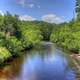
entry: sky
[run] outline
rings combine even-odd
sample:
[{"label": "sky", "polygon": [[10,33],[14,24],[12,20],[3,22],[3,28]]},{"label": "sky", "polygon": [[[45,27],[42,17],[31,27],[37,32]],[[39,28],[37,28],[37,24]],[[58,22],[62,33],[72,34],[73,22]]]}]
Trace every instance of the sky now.
[{"label": "sky", "polygon": [[12,14],[17,14],[21,16],[19,18],[22,20],[30,21],[37,20],[41,20],[52,23],[58,23],[71,20],[75,15],[75,0],[0,0],[0,12],[2,15],[7,11],[8,11]]}]

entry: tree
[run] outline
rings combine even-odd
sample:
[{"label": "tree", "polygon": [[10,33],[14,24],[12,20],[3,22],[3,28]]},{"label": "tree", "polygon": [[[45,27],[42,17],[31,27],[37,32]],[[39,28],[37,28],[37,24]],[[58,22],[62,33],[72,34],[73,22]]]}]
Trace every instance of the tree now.
[{"label": "tree", "polygon": [[14,35],[17,30],[18,24],[18,17],[16,15],[12,16],[8,11],[4,16],[4,23],[2,27],[2,31],[4,31],[7,39],[9,37],[12,35]]},{"label": "tree", "polygon": [[22,38],[23,46],[26,47],[35,46],[33,45],[39,44],[42,39],[42,38],[41,34],[39,30],[32,29],[28,29],[24,31],[22,31]]},{"label": "tree", "polygon": [[10,57],[11,57],[11,54],[6,47],[1,47],[0,45],[0,63],[6,60]]},{"label": "tree", "polygon": [[7,49],[11,52],[12,56],[16,56],[20,54],[21,50],[23,50],[22,44],[20,40],[18,40],[15,36],[11,36],[10,38],[6,40],[6,45]]},{"label": "tree", "polygon": [[2,28],[4,24],[4,16],[0,15],[0,31],[2,31]]},{"label": "tree", "polygon": [[5,36],[4,32],[0,32],[0,46],[5,46],[6,42],[5,40]]},{"label": "tree", "polygon": [[78,20],[80,17],[80,0],[76,0],[76,10],[75,8],[77,15]]},{"label": "tree", "polygon": [[50,36],[52,32],[53,28],[55,25],[56,24],[52,24],[44,22],[39,22],[38,25],[40,29],[41,33],[43,37],[43,40],[49,41],[50,40]]}]

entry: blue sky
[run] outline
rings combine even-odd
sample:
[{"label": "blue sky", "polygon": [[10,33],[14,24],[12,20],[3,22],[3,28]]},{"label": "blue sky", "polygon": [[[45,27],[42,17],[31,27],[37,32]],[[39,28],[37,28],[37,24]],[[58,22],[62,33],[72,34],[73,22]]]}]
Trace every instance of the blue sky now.
[{"label": "blue sky", "polygon": [[28,18],[27,19],[29,18],[33,20],[37,19],[38,20],[47,20],[51,21],[52,20],[56,20],[51,22],[56,22],[57,20],[68,21],[72,19],[74,15],[75,4],[75,0],[0,0],[0,12],[3,12],[8,11],[13,14],[17,14],[22,16],[19,18],[24,19]]}]

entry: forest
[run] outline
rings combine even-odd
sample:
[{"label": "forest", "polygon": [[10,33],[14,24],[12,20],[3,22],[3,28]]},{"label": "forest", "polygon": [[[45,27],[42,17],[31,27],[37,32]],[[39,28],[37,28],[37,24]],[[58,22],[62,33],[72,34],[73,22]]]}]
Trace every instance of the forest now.
[{"label": "forest", "polygon": [[79,55],[80,51],[80,7],[79,0],[76,0],[76,6],[75,11],[77,15],[76,14],[76,18],[73,18],[71,21],[58,24],[53,23],[53,24],[41,21],[23,21],[19,20],[19,16],[17,15],[13,15],[8,12],[3,16],[4,15],[0,15],[0,63],[2,63],[12,57],[15,57],[20,55],[22,51],[27,50],[25,49],[29,49],[33,47],[38,44],[39,44],[43,41],[50,41],[54,43],[55,43],[61,47],[70,51],[73,51],[78,53]]}]

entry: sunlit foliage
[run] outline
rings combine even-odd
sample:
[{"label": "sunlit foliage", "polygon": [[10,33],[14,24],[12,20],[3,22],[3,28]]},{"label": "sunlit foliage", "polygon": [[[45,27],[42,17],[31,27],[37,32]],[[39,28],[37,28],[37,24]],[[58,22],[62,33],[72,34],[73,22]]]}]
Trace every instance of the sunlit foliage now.
[{"label": "sunlit foliage", "polygon": [[22,45],[21,41],[16,38],[15,36],[11,36],[10,38],[6,40],[6,45],[7,49],[11,52],[12,56],[17,55],[18,55],[23,48]]},{"label": "sunlit foliage", "polygon": [[7,59],[7,58],[11,57],[11,53],[9,52],[7,48],[3,47],[0,47],[0,63]]}]

